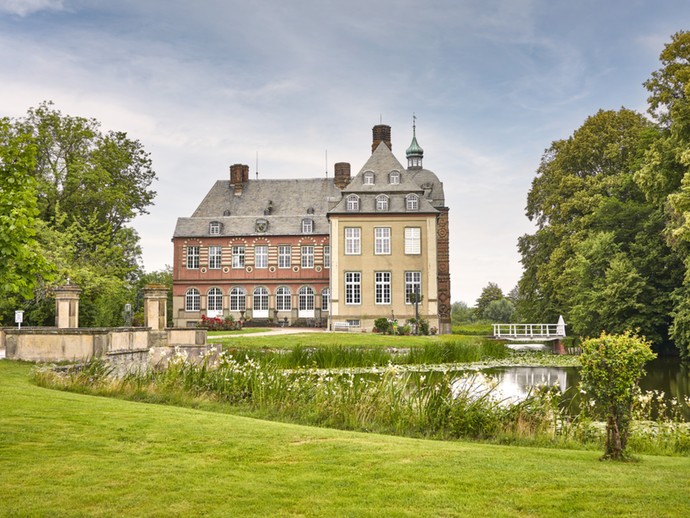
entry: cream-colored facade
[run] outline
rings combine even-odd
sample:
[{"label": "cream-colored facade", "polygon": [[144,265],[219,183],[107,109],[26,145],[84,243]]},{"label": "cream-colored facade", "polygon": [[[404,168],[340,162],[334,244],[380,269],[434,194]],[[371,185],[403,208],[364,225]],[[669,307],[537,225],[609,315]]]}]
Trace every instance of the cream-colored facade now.
[{"label": "cream-colored facade", "polygon": [[[333,260],[331,270],[331,311],[334,321],[346,321],[370,331],[373,327],[375,319],[382,317],[398,320],[401,324],[415,317],[415,304],[409,302],[406,291],[406,273],[419,272],[421,278],[419,312],[419,317],[429,320],[429,326],[439,329],[438,316],[436,246],[437,223],[435,214],[393,215],[387,217],[355,216],[345,215],[331,218],[331,228]],[[346,274],[350,272],[361,273],[361,279],[359,303],[348,303],[345,291],[347,282]],[[405,229],[420,229],[420,253],[405,253]],[[378,297],[384,301],[377,303],[376,272],[390,273],[390,297]],[[346,228],[360,229],[360,253],[347,253],[345,240]],[[376,253],[375,234],[377,228],[390,229],[390,251],[386,253]]]}]

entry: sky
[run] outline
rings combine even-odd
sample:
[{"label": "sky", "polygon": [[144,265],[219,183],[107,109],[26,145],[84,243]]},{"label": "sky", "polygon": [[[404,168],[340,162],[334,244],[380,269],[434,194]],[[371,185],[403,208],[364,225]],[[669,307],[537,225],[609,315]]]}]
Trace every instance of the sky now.
[{"label": "sky", "polygon": [[474,304],[487,282],[495,282],[507,293],[517,284],[522,272],[516,240],[536,227],[524,216],[527,194],[544,150],[555,140],[567,138],[589,117],[601,109],[631,108],[645,113],[647,93],[642,84],[660,65],[658,57],[673,33],[689,28],[690,4],[687,0],[376,0],[292,0],[117,0],[0,0],[0,117],[19,117],[48,99],[64,114],[99,119],[103,130],[124,131],[150,153],[157,176],[155,205],[131,222],[141,237],[144,269],[159,270],[172,262],[172,236],[177,217],[190,216],[216,180],[229,178],[229,164],[245,163],[263,179],[332,177],[334,162],[349,162],[356,174],[371,154],[372,127],[382,122],[391,126],[393,152],[404,165],[415,114],[418,143],[424,148],[424,165],[443,180],[450,219],[452,300]]}]

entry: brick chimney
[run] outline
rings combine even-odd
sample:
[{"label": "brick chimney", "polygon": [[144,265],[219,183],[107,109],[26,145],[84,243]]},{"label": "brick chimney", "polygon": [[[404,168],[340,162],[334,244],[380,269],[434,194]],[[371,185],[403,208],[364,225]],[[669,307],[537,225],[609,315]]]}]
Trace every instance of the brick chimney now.
[{"label": "brick chimney", "polygon": [[384,142],[389,149],[392,150],[391,137],[391,127],[387,125],[379,124],[381,125],[375,125],[372,129],[373,137],[372,150],[372,154],[381,142]]},{"label": "brick chimney", "polygon": [[234,164],[230,166],[230,182],[234,189],[234,194],[239,197],[242,193],[243,186],[243,182],[248,181],[249,171],[249,166],[241,164]]},{"label": "brick chimney", "polygon": [[349,163],[344,162],[334,163],[334,183],[339,189],[343,189],[349,184],[351,175],[351,167]]}]

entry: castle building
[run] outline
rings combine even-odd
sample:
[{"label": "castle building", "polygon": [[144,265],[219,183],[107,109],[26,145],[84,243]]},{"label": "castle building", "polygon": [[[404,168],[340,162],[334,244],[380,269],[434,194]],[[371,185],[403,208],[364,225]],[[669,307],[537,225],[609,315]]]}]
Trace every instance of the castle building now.
[{"label": "castle building", "polygon": [[217,181],[191,217],[178,218],[173,238],[173,316],[175,327],[193,326],[205,315],[295,324],[322,325],[331,329],[345,325],[370,331],[376,318],[384,317],[404,322],[418,314],[441,333],[450,333],[450,297],[448,215],[442,184],[434,173],[423,168],[423,151],[417,142],[415,129],[407,153],[407,168],[393,156],[389,126],[379,124],[373,128],[372,155],[354,178],[349,163],[336,163],[333,179],[249,180],[249,167],[238,163],[230,167],[230,179]]}]

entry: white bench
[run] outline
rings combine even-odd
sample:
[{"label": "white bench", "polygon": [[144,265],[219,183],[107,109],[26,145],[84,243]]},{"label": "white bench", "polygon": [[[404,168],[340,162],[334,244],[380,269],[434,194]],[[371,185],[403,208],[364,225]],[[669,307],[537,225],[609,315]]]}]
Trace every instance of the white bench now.
[{"label": "white bench", "polygon": [[333,331],[337,331],[348,332],[350,331],[350,324],[347,322],[334,322],[333,325]]}]

